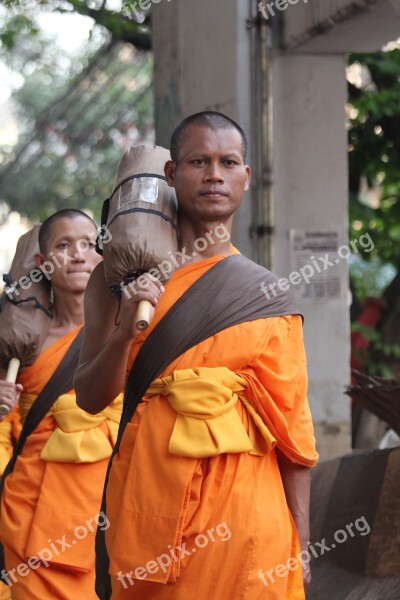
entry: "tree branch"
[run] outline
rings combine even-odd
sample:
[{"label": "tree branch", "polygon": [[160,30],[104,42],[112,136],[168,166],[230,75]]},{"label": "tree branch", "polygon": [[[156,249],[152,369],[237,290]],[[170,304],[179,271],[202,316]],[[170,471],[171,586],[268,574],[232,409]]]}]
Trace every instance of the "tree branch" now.
[{"label": "tree branch", "polygon": [[[139,50],[147,51],[151,49],[152,45],[149,24],[149,19],[142,24],[138,24],[133,20],[126,17],[123,14],[111,11],[101,6],[95,9],[89,7],[86,2],[78,0],[67,0],[72,9],[81,15],[91,17],[95,23],[104,27],[109,30],[114,40],[124,41],[130,43]],[[61,12],[63,9],[55,9]]]}]

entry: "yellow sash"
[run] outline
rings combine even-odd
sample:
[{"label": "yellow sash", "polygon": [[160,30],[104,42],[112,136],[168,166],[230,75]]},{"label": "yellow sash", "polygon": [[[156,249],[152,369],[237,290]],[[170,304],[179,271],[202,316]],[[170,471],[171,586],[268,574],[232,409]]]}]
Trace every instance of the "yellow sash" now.
[{"label": "yellow sash", "polygon": [[[170,453],[177,455],[195,458],[211,457],[224,453],[236,453],[247,452],[251,454],[261,456],[266,454],[274,448],[276,441],[262,420],[244,396],[246,381],[239,375],[224,367],[176,370],[171,376],[155,380],[147,391],[145,397],[160,395],[165,396],[177,415],[169,446]],[[242,402],[249,414],[248,427],[247,431],[236,408],[238,400]]]},{"label": "yellow sash", "polygon": [[[47,415],[53,417],[56,423],[56,427],[42,449],[41,456],[42,460],[57,462],[90,463],[100,461],[110,457],[117,436],[123,401],[122,393],[105,409],[96,415],[92,415],[79,408],[76,403],[76,398],[74,394],[62,394],[56,401]],[[21,421],[24,421],[29,410],[37,396],[29,394],[22,393],[20,399],[20,405]],[[99,427],[103,422],[107,424],[112,444]]]}]

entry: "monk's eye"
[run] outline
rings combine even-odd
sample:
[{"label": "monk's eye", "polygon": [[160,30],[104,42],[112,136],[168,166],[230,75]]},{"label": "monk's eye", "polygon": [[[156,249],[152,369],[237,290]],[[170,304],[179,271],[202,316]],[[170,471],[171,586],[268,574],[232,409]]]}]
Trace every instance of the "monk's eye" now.
[{"label": "monk's eye", "polygon": [[68,246],[70,245],[66,242],[63,242],[59,244],[58,243],[57,248],[62,249],[70,247]]}]

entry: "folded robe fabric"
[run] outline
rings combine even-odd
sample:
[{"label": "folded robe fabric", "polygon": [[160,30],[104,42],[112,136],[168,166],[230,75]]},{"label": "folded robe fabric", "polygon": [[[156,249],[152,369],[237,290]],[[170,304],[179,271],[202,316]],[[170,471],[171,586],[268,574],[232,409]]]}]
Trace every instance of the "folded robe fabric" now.
[{"label": "folded robe fabric", "polygon": [[[307,381],[301,317],[288,315],[242,323],[226,329],[191,348],[170,363],[144,398],[126,429],[111,469],[107,495],[107,516],[111,523],[106,535],[113,589],[112,600],[129,599],[185,600],[189,597],[198,600],[209,597],[218,600],[228,597],[233,600],[304,600],[301,569],[289,571],[266,590],[257,570],[268,570],[296,555],[299,550],[296,531],[286,501],[273,443],[293,462],[310,468],[317,460],[312,423],[306,395]],[[170,445],[178,424],[178,441],[183,439],[179,433],[187,428],[178,423],[183,415],[174,409],[180,407],[167,391],[172,381],[191,369],[197,374],[202,367],[211,370],[225,367],[233,376],[231,391],[247,401],[238,400],[232,410],[236,411],[249,438],[255,423],[260,420],[266,428],[272,449],[259,457],[248,450],[201,457],[183,456],[171,453]],[[130,368],[147,336],[191,284],[223,257],[214,257],[182,268],[175,272],[159,304],[149,331],[138,335],[134,340],[128,366]],[[195,552],[198,536],[217,529],[231,532],[224,541],[216,535],[203,550]],[[189,556],[178,554],[161,568],[158,559],[178,547],[190,549]],[[233,396],[226,393],[227,404]]]},{"label": "folded robe fabric", "polygon": [[1,477],[11,457],[15,445],[20,435],[22,426],[21,426],[19,409],[18,404],[6,417],[0,424],[0,477]]},{"label": "folded robe fabric", "polygon": [[[92,415],[79,408],[76,403],[75,394],[62,394],[56,401],[47,415],[54,418],[56,426],[43,448],[40,455],[41,459],[54,462],[91,463],[103,460],[110,457],[117,436],[120,416],[122,408],[122,394],[117,397],[111,405],[97,415]],[[37,396],[22,393],[20,401],[22,422]],[[102,423],[106,423],[110,434],[110,440],[105,436],[99,427]]]},{"label": "folded robe fabric", "polygon": [[[169,446],[169,453],[177,455],[198,458],[209,457],[228,452],[232,453],[245,452],[261,456],[270,451],[275,446],[276,441],[246,399],[243,393],[246,386],[245,380],[225,367],[190,369],[174,372],[171,376],[154,381],[146,394],[146,398],[156,395],[165,396],[177,415]],[[251,416],[249,420],[249,432],[246,431],[235,407],[240,398]]]},{"label": "folded robe fabric", "polygon": [[[11,587],[13,600],[42,600],[49,597],[66,600],[79,596],[88,600],[96,600],[94,589],[94,536],[99,515],[99,509],[105,472],[115,438],[118,415],[121,409],[121,398],[107,408],[106,413],[92,417],[77,407],[73,390],[69,394],[61,395],[50,412],[28,439],[12,473],[6,479],[1,508],[0,535],[5,551],[6,566],[8,571],[41,552],[48,562],[15,581]],[[18,380],[24,387],[21,408],[21,417],[26,416],[33,398],[38,395],[52,375],[78,333],[79,328],[72,331],[43,351],[33,365],[22,373]],[[64,539],[68,545],[64,548],[56,541]],[[61,444],[66,443],[63,463]],[[94,448],[95,456],[88,456],[88,450]]]}]

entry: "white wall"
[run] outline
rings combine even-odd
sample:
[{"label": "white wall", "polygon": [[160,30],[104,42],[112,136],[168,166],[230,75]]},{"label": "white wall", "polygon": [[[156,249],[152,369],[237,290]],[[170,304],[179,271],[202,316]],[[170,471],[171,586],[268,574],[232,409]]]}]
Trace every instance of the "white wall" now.
[{"label": "white wall", "polygon": [[[274,84],[275,192],[276,234],[275,271],[281,276],[287,276],[291,272],[289,232],[290,228],[317,231],[336,230],[340,232],[339,245],[347,243],[348,217],[347,156],[347,140],[344,107],[347,97],[346,83],[344,75],[345,61],[344,56],[301,56],[281,54],[276,56],[274,62]],[[305,317],[305,336],[310,378],[309,396],[314,418],[318,422],[349,422],[349,399],[343,395],[343,389],[349,380],[350,350],[349,338],[350,330],[348,303],[348,272],[347,261],[340,262],[341,298],[323,300],[309,304],[300,304]]]}]

